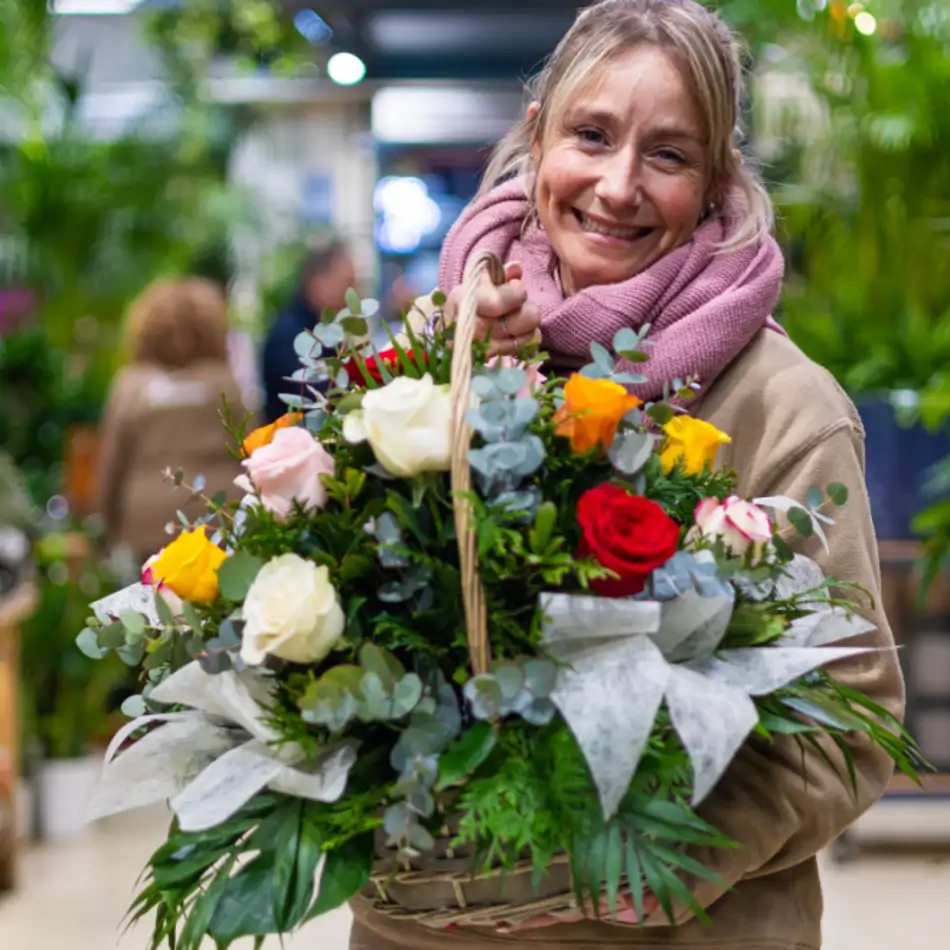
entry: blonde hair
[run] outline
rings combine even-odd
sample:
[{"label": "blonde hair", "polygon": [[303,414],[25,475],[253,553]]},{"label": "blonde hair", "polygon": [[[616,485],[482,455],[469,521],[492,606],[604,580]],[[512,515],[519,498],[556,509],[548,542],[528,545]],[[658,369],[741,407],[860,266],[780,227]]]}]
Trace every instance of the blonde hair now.
[{"label": "blonde hair", "polygon": [[775,219],[771,200],[760,178],[735,150],[742,136],[741,109],[745,88],[742,64],[742,48],[735,34],[719,17],[694,0],[603,0],[583,10],[538,74],[526,87],[526,93],[540,108],[524,116],[497,146],[483,177],[479,197],[504,180],[532,172],[531,150],[536,144],[543,147],[555,117],[563,114],[569,103],[598,77],[611,63],[641,44],[662,49],[673,58],[690,88],[706,126],[711,192],[721,207],[728,196],[731,213],[736,216],[730,238],[719,250],[736,250],[756,244],[771,231]]},{"label": "blonde hair", "polygon": [[151,283],[134,302],[130,310],[126,330],[127,351],[134,362],[155,364],[171,369],[180,369],[200,361],[223,361],[227,359],[227,344],[228,324],[226,299],[218,285],[205,279],[188,278],[180,281],[161,280]]}]

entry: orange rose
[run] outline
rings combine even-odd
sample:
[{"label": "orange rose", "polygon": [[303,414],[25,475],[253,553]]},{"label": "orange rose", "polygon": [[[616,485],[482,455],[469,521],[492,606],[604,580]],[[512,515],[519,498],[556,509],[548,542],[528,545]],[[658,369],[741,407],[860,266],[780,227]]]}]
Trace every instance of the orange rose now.
[{"label": "orange rose", "polygon": [[587,378],[579,374],[573,374],[564,387],[565,403],[559,413],[556,434],[569,439],[573,453],[583,454],[598,446],[609,448],[613,441],[620,421],[630,410],[643,404],[641,400],[627,392],[622,385],[608,380]]},{"label": "orange rose", "polygon": [[303,417],[302,413],[296,412],[289,412],[280,417],[273,423],[253,430],[243,441],[243,453],[248,458],[256,449],[271,443],[275,434],[278,430],[296,425]]}]

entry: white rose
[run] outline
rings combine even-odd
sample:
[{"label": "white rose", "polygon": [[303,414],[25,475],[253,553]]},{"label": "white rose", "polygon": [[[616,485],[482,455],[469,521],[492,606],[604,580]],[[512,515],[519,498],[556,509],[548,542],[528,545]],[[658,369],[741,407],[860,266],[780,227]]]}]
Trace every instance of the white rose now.
[{"label": "white rose", "polygon": [[328,569],[291,553],[274,558],[262,567],[247,593],[243,608],[245,619],[241,656],[249,666],[262,664],[268,654],[298,663],[314,663],[324,658],[341,637],[345,626],[345,617],[335,589],[330,581]]},{"label": "white rose", "polygon": [[383,387],[365,392],[361,409],[348,414],[344,420],[343,435],[350,443],[369,442],[378,461],[391,474],[401,477],[410,477],[423,472],[449,470],[452,436],[452,414],[451,399],[448,386],[437,386],[431,376],[426,375],[419,379],[399,376]]}]

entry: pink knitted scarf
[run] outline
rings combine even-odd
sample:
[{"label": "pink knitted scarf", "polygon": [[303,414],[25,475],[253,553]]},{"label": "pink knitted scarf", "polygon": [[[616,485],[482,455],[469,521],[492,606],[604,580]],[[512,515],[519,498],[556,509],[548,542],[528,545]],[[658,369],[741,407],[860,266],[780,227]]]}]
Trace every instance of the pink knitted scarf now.
[{"label": "pink knitted scarf", "polygon": [[590,361],[590,343],[596,341],[609,348],[618,329],[651,323],[649,338],[654,342],[648,363],[636,368],[649,377],[650,382],[629,388],[646,401],[660,397],[664,382],[697,375],[705,390],[765,325],[782,332],[770,317],[778,299],[785,269],[780,249],[771,236],[744,250],[715,253],[715,247],[728,238],[742,198],[733,197],[723,216],[708,220],[687,243],[629,280],[616,284],[593,286],[565,299],[558,279],[556,258],[543,230],[533,223],[524,224],[529,211],[525,181],[519,178],[500,185],[466,209],[447,235],[440,262],[440,289],[447,293],[462,281],[467,260],[478,250],[492,250],[506,262],[521,261],[529,300],[540,307],[543,345],[557,364],[579,367]]}]

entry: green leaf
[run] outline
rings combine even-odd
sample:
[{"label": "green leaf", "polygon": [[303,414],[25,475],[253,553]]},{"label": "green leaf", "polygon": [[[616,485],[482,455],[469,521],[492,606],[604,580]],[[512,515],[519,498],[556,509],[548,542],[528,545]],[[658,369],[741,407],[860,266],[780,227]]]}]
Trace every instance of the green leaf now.
[{"label": "green leaf", "polygon": [[600,900],[603,889],[605,868],[606,834],[602,824],[598,823],[595,830],[591,833],[588,842],[587,865],[588,876],[587,885],[594,915],[598,920],[600,916]]},{"label": "green leaf", "polygon": [[826,490],[829,497],[835,506],[839,507],[843,507],[848,504],[850,494],[847,486],[839,482],[835,482],[828,485]]},{"label": "green leaf", "polygon": [[126,641],[126,634],[124,624],[120,621],[115,621],[99,631],[97,639],[99,647],[107,649],[115,649],[125,645]]},{"label": "green leaf", "polygon": [[180,948],[198,948],[203,939],[210,931],[212,920],[229,885],[231,872],[237,859],[237,855],[232,855],[219,870],[211,884],[194,904],[183,928],[180,939]]},{"label": "green leaf", "polygon": [[168,604],[162,596],[156,592],[154,597],[154,601],[160,622],[163,627],[174,627],[176,622],[172,611]]},{"label": "green leaf", "polygon": [[436,308],[440,308],[444,306],[447,300],[446,296],[441,290],[437,290],[431,294],[431,301]]},{"label": "green leaf", "polygon": [[306,914],[312,901],[316,871],[322,855],[323,835],[318,825],[307,817],[312,806],[302,800],[292,801],[285,810],[287,814],[277,833],[273,853],[273,886],[275,921],[280,932],[288,932],[298,926]]},{"label": "green leaf", "polygon": [[623,870],[623,841],[618,821],[611,821],[607,839],[605,872],[606,888],[611,919],[615,919],[617,911],[617,902]]},{"label": "green leaf", "polygon": [[497,742],[496,734],[491,724],[487,722],[478,722],[453,743],[449,747],[439,759],[439,778],[436,788],[441,791],[462,781],[482,765],[494,749]]},{"label": "green leaf", "polygon": [[638,921],[643,922],[644,918],[644,883],[643,872],[635,837],[630,835],[626,843],[626,870],[628,886],[637,916]]},{"label": "green leaf", "polygon": [[361,647],[359,655],[360,664],[366,673],[374,673],[379,679],[387,693],[391,693],[397,683],[405,674],[405,668],[392,654],[373,643],[367,642]]},{"label": "green leaf", "polygon": [[653,422],[660,426],[665,425],[674,418],[675,412],[671,406],[665,403],[656,403],[646,408],[646,413]]},{"label": "green leaf", "polygon": [[217,904],[208,931],[214,940],[227,944],[241,937],[276,933],[278,929],[274,913],[273,886],[274,871],[269,860],[262,856],[254,860],[229,879]]},{"label": "green leaf", "polygon": [[532,552],[539,555],[544,553],[547,549],[557,521],[557,507],[552,501],[545,501],[539,508],[535,520],[534,525],[529,534],[529,541]]},{"label": "green leaf", "polygon": [[809,510],[813,511],[821,507],[824,500],[824,495],[820,488],[813,486],[806,493],[805,505]]},{"label": "green leaf", "polygon": [[869,731],[869,725],[862,719],[847,708],[844,704],[836,703],[829,698],[812,693],[808,696],[788,696],[783,698],[784,704],[795,711],[824,725],[844,731],[856,731],[865,732]]},{"label": "green leaf", "polygon": [[341,906],[358,893],[369,881],[375,855],[374,838],[372,834],[365,834],[351,839],[327,854],[318,895],[305,919],[309,921]]},{"label": "green leaf", "polygon": [[239,602],[245,598],[250,587],[263,565],[263,561],[259,558],[244,552],[238,552],[227,558],[218,569],[219,586],[222,596],[229,600]]},{"label": "green leaf", "polygon": [[797,717],[786,719],[768,712],[761,712],[759,724],[770,733],[781,735],[797,735],[810,733],[815,731],[816,727],[808,725],[802,722]]},{"label": "green leaf", "polygon": [[126,631],[134,637],[140,637],[144,636],[146,625],[146,618],[141,614],[135,611],[127,610],[120,613],[120,619]]},{"label": "green leaf", "polygon": [[807,512],[799,508],[791,508],[787,513],[788,520],[802,538],[806,539],[811,537],[814,533],[814,526],[811,515]]},{"label": "green leaf", "polygon": [[342,416],[361,408],[365,393],[361,392],[351,392],[337,402],[335,408],[337,414]]},{"label": "green leaf", "polygon": [[135,719],[145,714],[146,709],[143,697],[140,695],[133,695],[126,698],[121,705],[121,712],[127,717],[131,719]]},{"label": "green leaf", "polygon": [[102,660],[107,654],[107,650],[102,649],[99,645],[97,631],[90,628],[84,628],[76,639],[76,644],[79,650],[86,656],[94,660]]},{"label": "green leaf", "polygon": [[350,311],[352,315],[357,316],[361,313],[361,298],[354,288],[348,288],[345,294],[345,300],[346,306]]},{"label": "green leaf", "polygon": [[345,332],[349,335],[359,337],[367,336],[369,330],[368,322],[364,318],[356,316],[351,316],[341,319],[340,324]]},{"label": "green leaf", "polygon": [[202,632],[202,626],[201,619],[197,612],[195,606],[189,602],[184,601],[183,606],[182,613],[185,620],[194,633],[200,636]]}]

